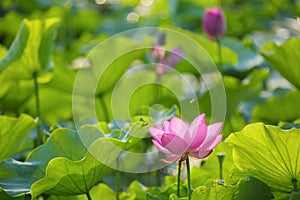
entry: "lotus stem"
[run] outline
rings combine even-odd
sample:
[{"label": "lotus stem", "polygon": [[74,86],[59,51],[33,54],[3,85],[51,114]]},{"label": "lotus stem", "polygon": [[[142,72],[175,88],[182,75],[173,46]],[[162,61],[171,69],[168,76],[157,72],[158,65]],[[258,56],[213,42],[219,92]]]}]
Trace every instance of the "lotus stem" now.
[{"label": "lotus stem", "polygon": [[218,45],[218,50],[219,62],[220,70],[223,70],[223,66],[222,53],[222,48],[221,39],[219,38],[217,38],[216,41]]},{"label": "lotus stem", "polygon": [[188,200],[191,200],[191,191],[192,193],[191,188],[190,173],[190,168],[189,157],[187,157],[186,161],[187,175],[187,182],[188,186],[187,189],[188,196]]},{"label": "lotus stem", "polygon": [[119,199],[121,184],[121,171],[117,170],[119,169],[119,164],[120,154],[117,158],[116,162],[117,168],[116,175],[115,179],[116,177],[116,200],[120,200]]},{"label": "lotus stem", "polygon": [[107,123],[109,121],[108,110],[106,105],[104,99],[103,95],[99,95],[98,98],[99,96],[100,103],[103,110],[104,119]]},{"label": "lotus stem", "polygon": [[91,196],[89,192],[89,190],[86,194],[88,200],[92,200]]},{"label": "lotus stem", "polygon": [[37,82],[38,75],[39,74],[35,73],[33,75],[34,84],[35,100],[36,108],[37,124],[37,137],[35,142],[35,146],[40,146],[38,145],[42,144],[43,138],[43,134],[41,125],[41,121],[40,106],[39,91],[38,80]]},{"label": "lotus stem", "polygon": [[294,187],[294,191],[297,192],[298,192],[297,181],[297,179],[293,178],[292,181]]},{"label": "lotus stem", "polygon": [[120,171],[117,171],[116,174],[116,200],[119,200],[120,188],[121,179],[121,175]]},{"label": "lotus stem", "polygon": [[177,186],[177,196],[180,197],[180,191],[181,177],[181,172],[182,162],[179,162],[178,165],[178,171]]},{"label": "lotus stem", "polygon": [[157,74],[156,77],[156,85],[155,83],[156,87],[155,90],[156,88],[155,95],[157,101],[160,97],[161,95],[162,86],[161,88],[161,75]]}]

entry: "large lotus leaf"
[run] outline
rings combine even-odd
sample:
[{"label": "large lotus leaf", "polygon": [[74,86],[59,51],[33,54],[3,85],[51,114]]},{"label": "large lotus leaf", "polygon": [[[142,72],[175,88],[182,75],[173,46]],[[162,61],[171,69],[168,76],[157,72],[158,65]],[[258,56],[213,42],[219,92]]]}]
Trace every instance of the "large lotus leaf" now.
[{"label": "large lotus leaf", "polygon": [[259,105],[254,108],[253,112],[253,116],[254,120],[259,121],[261,121],[270,124],[276,124],[281,121],[288,122],[292,122],[297,119],[300,118],[300,104],[296,102],[298,102],[300,98],[300,91],[296,90],[287,93],[282,97],[275,97],[271,98],[265,103]]},{"label": "large lotus leaf", "polygon": [[24,200],[25,199],[24,196],[14,197],[9,196],[6,192],[2,191],[1,187],[0,190],[0,199],[3,200]]},{"label": "large lotus leaf", "polygon": [[53,70],[52,75],[52,79],[47,83],[45,85],[51,88],[59,90],[64,93],[72,94],[73,90],[74,81],[76,76],[76,71],[71,70],[66,67],[59,62],[57,62],[56,64],[55,62],[55,67]]},{"label": "large lotus leaf", "polygon": [[27,115],[23,114],[18,118],[16,118],[5,116],[0,116],[0,153],[1,151],[0,157],[0,161],[4,159],[8,158],[17,153],[22,152],[22,151],[31,149],[33,146],[33,140],[28,132],[37,125],[33,118]]},{"label": "large lotus leaf", "polygon": [[[102,183],[100,183],[92,188],[89,192],[92,199],[110,200],[114,198],[116,194],[110,187]],[[123,192],[119,194],[119,199],[122,200],[132,200],[139,199],[137,200],[145,199],[146,197],[146,191],[141,192],[137,192],[141,190],[142,190],[138,184],[140,184],[136,181],[132,182],[134,183],[131,183],[128,189],[128,192]],[[65,196],[51,195],[49,199],[50,200],[86,200],[87,198],[86,194],[81,194],[83,195],[71,196]]]},{"label": "large lotus leaf", "polygon": [[237,53],[238,57],[238,63],[237,63],[234,65],[228,65],[224,66],[225,69],[237,71],[242,72],[249,70],[261,64],[262,64],[263,60],[262,56],[255,52],[244,46],[242,42],[237,39],[233,38],[224,38],[226,39],[222,40],[222,44],[228,47],[232,50]]},{"label": "large lotus leaf", "polygon": [[[233,131],[240,130],[240,129],[244,122],[244,118],[238,110],[240,103],[255,101],[258,99],[263,86],[263,82],[268,76],[268,71],[264,69],[254,69],[245,79],[241,80],[231,76],[224,76],[223,79],[225,85],[226,95],[226,101],[227,105],[226,110],[226,119],[225,124],[223,129],[224,139],[227,135]],[[209,118],[212,112],[212,101],[210,93],[211,91],[204,93],[198,101],[200,108],[200,113],[206,113]],[[222,98],[215,100],[215,107],[216,103],[224,101]]]},{"label": "large lotus leaf", "polygon": [[0,44],[0,59],[2,59],[5,55],[7,51],[7,49],[5,48],[6,47]]},{"label": "large lotus leaf", "polygon": [[51,69],[50,54],[52,45],[55,35],[56,28],[59,21],[59,18],[51,18],[44,20],[32,20],[24,19],[21,25],[19,32],[11,46],[6,55],[0,62],[0,71],[2,71],[1,77],[5,79],[31,79],[35,73],[42,72]]},{"label": "large lotus leaf", "polygon": [[66,158],[61,157],[52,159],[49,163],[46,169],[45,177],[34,183],[31,188],[31,193],[33,198],[35,198],[43,193],[57,195],[73,195],[84,194],[88,192],[92,187],[98,183],[109,168],[108,166],[113,167],[113,168],[117,166],[117,161],[122,149],[126,149],[131,147],[131,144],[122,142],[118,140],[111,138],[100,138],[94,142],[89,149],[89,151],[86,156],[82,159],[77,161],[73,161]]},{"label": "large lotus leaf", "polygon": [[[0,92],[0,101],[3,107],[3,112],[5,113],[9,113],[11,112],[15,114],[16,113],[22,113],[22,108],[28,101],[33,95],[34,89],[32,80],[22,80],[18,81],[10,80],[5,80],[1,79],[0,82],[1,87]],[[34,115],[36,114],[35,112]]]},{"label": "large lotus leaf", "polygon": [[[47,124],[53,124],[58,122],[62,120],[67,120],[71,119],[72,115],[72,90],[74,82],[75,76],[75,71],[68,70],[65,66],[61,65],[61,63],[55,63],[55,67],[53,71],[51,80],[47,83],[39,86],[40,100],[41,103],[40,108],[41,117]],[[32,97],[26,106],[26,111],[32,115],[36,114],[35,108],[36,109],[35,99]]]},{"label": "large lotus leaf", "polygon": [[263,56],[270,64],[273,67],[284,77],[297,88],[300,89],[300,54],[299,50],[300,46],[300,39],[295,37],[288,40],[280,45],[276,45],[274,42],[270,41],[264,44],[261,49],[261,53]]},{"label": "large lotus leaf", "polygon": [[[102,183],[100,183],[92,188],[89,192],[92,199],[110,200],[116,195],[114,191],[108,186]],[[48,199],[51,200],[85,200],[87,199],[86,195],[68,196],[59,196],[53,195]]]},{"label": "large lotus leaf", "polygon": [[[189,100],[197,98],[195,93],[197,85],[193,83],[197,82],[194,76],[190,76],[186,74],[177,74],[176,71],[172,71],[168,72],[161,77],[159,84],[161,85],[156,84],[157,78],[152,65],[151,68],[143,68],[141,67],[133,69],[130,73],[124,75],[115,88],[113,92],[111,103],[113,113],[116,118],[123,120],[129,120],[132,115],[140,114],[143,108],[148,108],[150,108],[143,113],[152,114],[152,110],[157,108],[153,105],[158,104],[164,107],[171,107],[175,104],[182,108],[182,113],[181,114],[184,119],[188,121],[195,117],[200,112],[196,112],[198,108],[197,104],[184,104],[184,99],[189,99]],[[125,108],[129,105],[129,110]],[[143,76],[143,79],[139,78]],[[122,98],[118,97],[122,96]]]},{"label": "large lotus leaf", "polygon": [[47,142],[36,149],[32,151],[25,162],[19,162],[14,160],[10,160],[4,161],[0,163],[0,185],[4,191],[8,193],[12,196],[17,196],[29,192],[32,183],[33,183],[44,176],[46,167],[48,163],[52,158],[59,157],[65,157],[72,160],[78,160],[84,157],[86,153],[86,150],[82,144],[76,132],[67,129],[61,128],[63,129],[58,129],[53,132]]},{"label": "large lotus leaf", "polygon": [[227,141],[233,148],[233,159],[239,170],[248,175],[260,180],[275,190],[290,192],[294,190],[294,185],[292,180],[298,180],[297,185],[299,189],[300,183],[300,172],[299,163],[300,147],[299,143],[300,139],[300,130],[294,128],[287,131],[282,130],[278,127],[274,126],[265,125],[261,123],[256,123],[246,126],[242,131],[231,134],[227,139]]},{"label": "large lotus leaf", "polygon": [[[40,103],[41,101],[40,108],[40,115],[43,120],[47,123],[49,124],[53,124],[63,120],[67,120],[71,119],[72,115],[72,98],[71,94],[60,91],[62,90],[58,90],[55,88],[51,88],[44,85],[39,86]],[[26,106],[26,111],[32,115],[35,115],[36,111],[36,107],[35,98],[31,98],[28,102]]]},{"label": "large lotus leaf", "polygon": [[1,188],[9,195],[13,197],[23,195],[29,192],[32,183],[36,181],[41,177],[35,175],[35,173],[40,167],[40,163],[38,162],[20,162],[12,159],[10,160],[5,160],[0,163],[0,188]]},{"label": "large lotus leaf", "polygon": [[25,162],[34,162],[38,161],[40,165],[39,171],[40,169],[39,177],[43,177],[45,169],[49,161],[54,158],[59,157],[64,157],[71,160],[75,161],[81,159],[85,156],[87,150],[81,142],[80,138],[77,132],[65,128],[61,128],[55,130],[51,135],[45,144],[40,146],[31,152]]},{"label": "large lotus leaf", "polygon": [[89,90],[95,88],[95,86],[98,86],[96,94],[98,95],[102,95],[113,87],[119,79],[129,68],[135,60],[145,54],[145,49],[142,49],[141,46],[147,44],[151,46],[149,41],[145,40],[145,42],[138,43],[138,42],[128,38],[124,37],[113,37],[101,43],[93,49],[87,58],[90,62],[90,66],[85,68],[80,69],[77,75],[76,80],[76,86],[74,92],[84,95],[85,94],[94,94],[95,92]]},{"label": "large lotus leaf", "polygon": [[239,104],[239,103],[254,100],[259,97],[260,91],[261,91],[263,86],[262,82],[269,76],[268,71],[264,69],[258,69],[256,70],[255,70],[247,77],[242,81],[240,81],[237,79],[229,76],[225,76],[224,78],[224,82],[226,91],[227,101],[227,117],[231,117],[234,113],[235,110]]},{"label": "large lotus leaf", "polygon": [[207,186],[201,186],[195,189],[192,194],[192,199],[203,200],[217,200],[215,199],[222,200],[233,199],[234,196],[237,190],[237,187],[233,186],[226,186],[220,185],[216,182],[214,182]]},{"label": "large lotus leaf", "polygon": [[239,200],[254,200],[252,199],[261,200],[272,199],[273,196],[270,188],[264,183],[252,177],[249,177],[248,180],[241,181],[238,183],[239,189],[238,194],[236,199]]},{"label": "large lotus leaf", "polygon": [[[254,199],[261,200],[270,199],[272,198],[272,194],[269,188],[263,183],[255,179],[251,178],[250,180],[244,180],[235,185],[224,185],[223,183],[215,181],[209,181],[203,186],[202,186],[195,188],[192,194],[192,199],[199,200],[225,200],[229,199],[246,200],[250,200]],[[176,199],[175,196],[174,194],[172,198]]]},{"label": "large lotus leaf", "polygon": [[[225,87],[226,92],[227,104],[227,118],[229,118],[234,114],[236,110],[238,105],[243,102],[255,100],[257,98],[258,98],[263,85],[262,82],[267,78],[269,74],[267,70],[263,69],[256,69],[251,72],[245,79],[241,80],[231,76],[224,76],[223,79]],[[211,105],[209,103],[210,96],[208,92],[201,97],[199,101],[201,112],[210,113],[211,111]]]},{"label": "large lotus leaf", "polygon": [[290,196],[289,200],[299,200],[300,198],[300,192],[299,191],[297,192],[292,192]]},{"label": "large lotus leaf", "polygon": [[2,40],[1,44],[6,44],[11,43],[15,35],[18,30],[21,23],[24,17],[22,14],[17,11],[13,9],[10,10],[9,9],[1,19],[0,22],[0,32],[5,36]]}]

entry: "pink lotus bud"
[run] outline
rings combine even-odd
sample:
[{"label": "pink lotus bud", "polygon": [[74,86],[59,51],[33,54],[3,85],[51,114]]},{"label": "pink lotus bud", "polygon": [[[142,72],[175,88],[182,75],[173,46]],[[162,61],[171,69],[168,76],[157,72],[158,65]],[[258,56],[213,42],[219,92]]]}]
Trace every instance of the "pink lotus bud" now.
[{"label": "pink lotus bud", "polygon": [[224,36],[226,29],[226,20],[224,15],[221,9],[219,8],[213,8],[205,11],[204,17],[203,20],[203,28],[205,32],[209,37],[211,40],[215,40]]}]

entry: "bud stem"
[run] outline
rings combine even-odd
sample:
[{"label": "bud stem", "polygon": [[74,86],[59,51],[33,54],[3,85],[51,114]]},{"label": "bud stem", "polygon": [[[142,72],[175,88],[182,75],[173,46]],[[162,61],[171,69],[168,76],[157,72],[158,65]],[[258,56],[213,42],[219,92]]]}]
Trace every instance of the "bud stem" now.
[{"label": "bud stem", "polygon": [[222,47],[221,40],[218,36],[216,39],[216,41],[218,45],[218,50],[219,62],[219,66],[222,71],[223,67],[222,54]]},{"label": "bud stem", "polygon": [[219,170],[220,176],[220,180],[223,180],[223,162],[225,157],[225,153],[219,152],[218,151],[217,155],[219,163]]}]

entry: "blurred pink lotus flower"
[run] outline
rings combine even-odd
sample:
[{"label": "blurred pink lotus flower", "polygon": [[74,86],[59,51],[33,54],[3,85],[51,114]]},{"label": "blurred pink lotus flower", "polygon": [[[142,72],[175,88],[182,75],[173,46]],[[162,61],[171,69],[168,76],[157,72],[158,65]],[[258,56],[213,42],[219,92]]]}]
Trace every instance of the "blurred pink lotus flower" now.
[{"label": "blurred pink lotus flower", "polygon": [[165,49],[164,47],[159,45],[160,44],[155,44],[152,49],[151,55],[153,59],[154,58],[156,60],[160,60],[164,58],[166,51],[165,53]]},{"label": "blurred pink lotus flower", "polygon": [[167,65],[169,67],[174,68],[174,65],[180,61],[184,55],[184,53],[181,47],[175,47],[173,48],[172,48],[168,56],[168,57],[160,59],[160,63],[164,65]]},{"label": "blurred pink lotus flower", "polygon": [[215,123],[207,126],[205,122],[205,114],[201,114],[193,120],[192,124],[187,123],[176,117],[173,117],[170,122],[166,121],[163,122],[163,127],[156,125],[153,127],[149,127],[148,129],[150,133],[153,138],[153,143],[158,150],[171,156],[160,160],[166,163],[172,163],[177,161],[182,162],[186,160],[188,156],[201,159],[206,157],[210,155],[215,147],[221,142],[223,135],[219,134],[223,123],[221,122]]},{"label": "blurred pink lotus flower", "polygon": [[181,60],[184,55],[184,53],[181,47],[176,47],[172,48],[169,52],[167,51],[166,50],[164,46],[166,42],[166,35],[165,33],[161,33],[156,36],[156,40],[152,48],[151,55],[152,61],[156,63],[157,63],[156,71],[157,75],[162,76],[165,72],[165,71],[169,69],[174,68],[175,64],[176,64]]},{"label": "blurred pink lotus flower", "polygon": [[156,43],[153,47],[152,52],[151,51],[152,58],[154,58],[158,64],[156,71],[158,75],[162,75],[165,73],[166,69],[174,68],[175,64],[176,64],[181,60],[184,55],[184,53],[181,47],[178,47],[172,48],[170,52],[166,55],[166,52],[164,47],[157,44]]},{"label": "blurred pink lotus flower", "polygon": [[205,11],[204,17],[203,20],[203,28],[206,34],[208,35],[211,40],[215,40],[224,36],[226,29],[226,20],[224,15],[221,9],[219,8],[213,8]]}]

